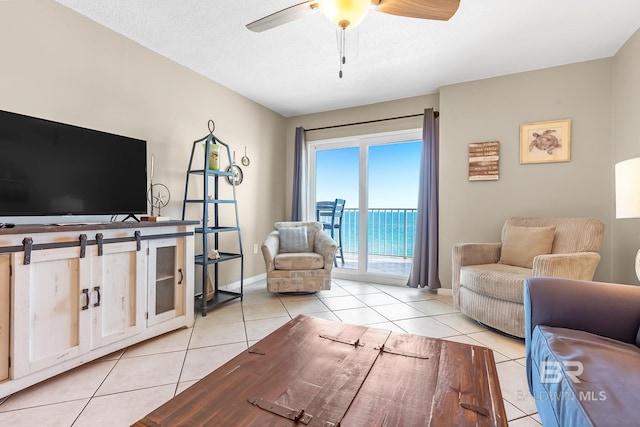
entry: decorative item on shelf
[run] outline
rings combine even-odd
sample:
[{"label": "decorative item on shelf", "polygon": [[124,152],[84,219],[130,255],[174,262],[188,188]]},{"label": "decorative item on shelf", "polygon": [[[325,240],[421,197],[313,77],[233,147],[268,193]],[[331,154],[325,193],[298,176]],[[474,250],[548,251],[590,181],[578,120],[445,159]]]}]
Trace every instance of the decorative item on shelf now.
[{"label": "decorative item on shelf", "polygon": [[236,186],[241,184],[243,180],[243,172],[241,168],[236,164],[236,160],[235,151],[233,151],[233,163],[227,167],[226,172],[232,172],[234,176],[228,176],[226,177],[228,184]]},{"label": "decorative item on shelf", "polygon": [[499,141],[488,142],[469,143],[469,181],[474,181],[499,180]]},{"label": "decorative item on shelf", "polygon": [[212,260],[219,259],[220,257],[219,251],[215,249],[210,249],[208,253],[208,259]]},{"label": "decorative item on shelf", "polygon": [[214,287],[211,280],[211,276],[207,276],[207,284],[206,299],[207,301],[211,301],[214,298],[215,294]]},{"label": "decorative item on shelf", "polygon": [[[220,163],[219,159],[220,153],[220,147],[218,144],[212,143],[209,148],[209,170],[220,171]],[[203,143],[202,146],[206,151],[206,143]]]},{"label": "decorative item on shelf", "polygon": [[154,172],[155,157],[152,153],[151,159],[150,178],[150,185],[147,192],[147,200],[152,208],[149,216],[142,216],[141,221],[157,222],[170,220],[170,217],[161,217],[161,208],[167,206],[170,200],[170,191],[164,184],[156,183],[158,184],[153,184]]},{"label": "decorative item on shelf", "polygon": [[[615,165],[615,180],[616,202],[616,218],[640,218],[640,156],[620,162]],[[639,281],[640,279],[640,250],[636,253],[635,264],[635,271]]]},{"label": "decorative item on shelf", "polygon": [[243,157],[241,158],[241,162],[243,166],[249,166],[250,162],[250,160],[247,156],[247,150],[245,145],[245,153]]},{"label": "decorative item on shelf", "polygon": [[[211,138],[209,141],[209,153],[206,152],[207,148],[207,142],[202,143],[202,146],[205,151],[205,156],[208,156],[208,170],[220,171],[220,155],[221,145],[217,144],[215,138]],[[212,136],[215,129],[215,124],[212,120],[208,120],[208,128],[210,132]]]},{"label": "decorative item on shelf", "polygon": [[571,133],[571,119],[520,124],[520,164],[536,163],[565,162],[570,162]]}]

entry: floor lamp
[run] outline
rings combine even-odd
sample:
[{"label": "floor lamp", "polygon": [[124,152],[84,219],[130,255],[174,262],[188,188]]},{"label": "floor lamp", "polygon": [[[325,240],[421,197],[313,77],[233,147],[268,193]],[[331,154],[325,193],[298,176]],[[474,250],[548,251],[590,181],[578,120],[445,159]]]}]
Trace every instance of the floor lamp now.
[{"label": "floor lamp", "polygon": [[[619,162],[615,166],[616,213],[616,218],[640,218],[640,157],[638,157]],[[637,277],[640,281],[640,249],[636,255],[635,264],[635,269]]]}]

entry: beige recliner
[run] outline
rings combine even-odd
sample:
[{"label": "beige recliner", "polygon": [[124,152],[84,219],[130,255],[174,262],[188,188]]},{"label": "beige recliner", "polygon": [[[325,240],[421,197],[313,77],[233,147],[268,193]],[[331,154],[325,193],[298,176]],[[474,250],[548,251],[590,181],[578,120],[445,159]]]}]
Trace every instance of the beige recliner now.
[{"label": "beige recliner", "polygon": [[591,281],[600,260],[599,252],[604,235],[604,225],[601,220],[593,218],[513,217],[507,219],[503,226],[501,243],[465,243],[453,245],[452,286],[454,306],[468,316],[488,326],[518,337],[525,337],[523,289],[525,279],[532,277],[557,277]]},{"label": "beige recliner", "polygon": [[274,225],[275,230],[268,235],[264,241],[261,248],[265,262],[267,277],[267,291],[272,292],[313,292],[321,290],[329,290],[331,286],[331,273],[337,247],[336,242],[324,231],[321,222],[278,222]]}]

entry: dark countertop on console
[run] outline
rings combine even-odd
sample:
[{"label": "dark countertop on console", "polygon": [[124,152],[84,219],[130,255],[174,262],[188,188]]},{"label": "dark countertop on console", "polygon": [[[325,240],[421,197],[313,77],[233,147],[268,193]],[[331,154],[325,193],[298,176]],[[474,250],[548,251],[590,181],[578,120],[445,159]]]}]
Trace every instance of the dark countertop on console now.
[{"label": "dark countertop on console", "polygon": [[168,221],[154,222],[145,221],[137,222],[133,221],[121,222],[97,222],[58,224],[17,224],[12,228],[0,228],[0,235],[24,234],[39,233],[96,230],[121,229],[138,229],[154,227],[192,225],[200,224],[200,221],[190,220],[172,220]]}]

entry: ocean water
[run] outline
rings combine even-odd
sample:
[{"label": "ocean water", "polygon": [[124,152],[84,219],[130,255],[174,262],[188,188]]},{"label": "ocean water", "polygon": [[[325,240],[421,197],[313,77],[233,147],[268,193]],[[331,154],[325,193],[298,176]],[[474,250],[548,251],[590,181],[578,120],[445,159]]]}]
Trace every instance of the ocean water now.
[{"label": "ocean water", "polygon": [[[413,256],[415,230],[416,222],[416,209],[369,209],[367,215],[368,219],[367,242],[369,255],[409,257]],[[359,226],[359,211],[355,209],[346,209],[343,216],[343,246],[344,252],[358,253]]]}]

